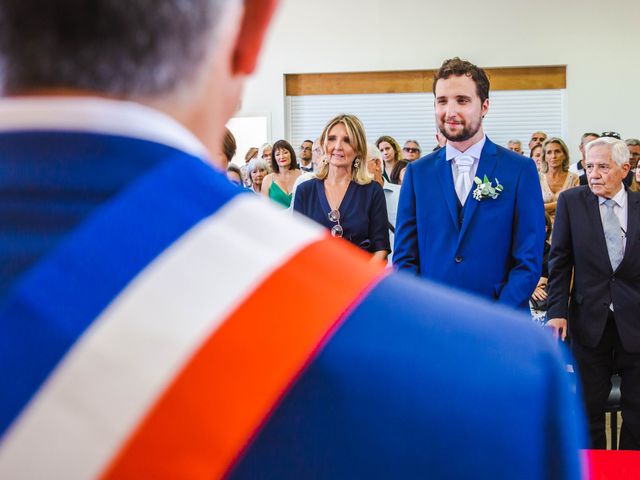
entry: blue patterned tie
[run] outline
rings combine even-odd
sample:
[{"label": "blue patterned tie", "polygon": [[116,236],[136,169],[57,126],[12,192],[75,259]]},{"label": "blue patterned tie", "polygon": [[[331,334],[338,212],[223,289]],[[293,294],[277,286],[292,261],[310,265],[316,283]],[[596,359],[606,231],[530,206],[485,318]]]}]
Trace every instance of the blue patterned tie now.
[{"label": "blue patterned tie", "polygon": [[624,246],[621,225],[618,218],[614,212],[614,207],[616,204],[612,199],[608,199],[603,202],[606,208],[602,219],[607,249],[611,264],[614,271],[617,269],[622,260],[624,252]]}]

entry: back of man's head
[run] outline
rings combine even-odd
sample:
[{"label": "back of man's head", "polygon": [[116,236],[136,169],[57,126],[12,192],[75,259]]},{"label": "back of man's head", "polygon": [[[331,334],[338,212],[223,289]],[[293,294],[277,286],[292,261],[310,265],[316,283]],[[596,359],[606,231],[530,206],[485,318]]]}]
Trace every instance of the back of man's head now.
[{"label": "back of man's head", "polygon": [[5,0],[0,3],[0,64],[2,68],[2,84],[5,94],[25,93],[52,90],[85,90],[123,98],[152,97],[173,91],[196,75],[202,62],[206,58],[209,42],[227,0],[132,0],[124,1],[102,0],[52,0],[44,2],[33,0]]}]

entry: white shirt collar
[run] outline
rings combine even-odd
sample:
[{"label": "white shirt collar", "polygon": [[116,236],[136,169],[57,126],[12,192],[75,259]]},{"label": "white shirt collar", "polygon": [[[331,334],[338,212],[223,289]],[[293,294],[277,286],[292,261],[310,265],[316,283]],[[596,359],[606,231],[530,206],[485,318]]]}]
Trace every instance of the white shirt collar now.
[{"label": "white shirt collar", "polygon": [[0,100],[0,132],[17,131],[69,131],[94,133],[136,138],[170,146],[200,158],[208,157],[206,148],[192,133],[170,116],[152,108],[130,101],[113,100],[96,97],[21,97]]},{"label": "white shirt collar", "polygon": [[[618,207],[624,208],[627,199],[627,195],[626,190],[623,183],[621,188],[616,195],[614,195],[611,199],[615,202]],[[608,199],[604,197],[598,196],[599,205],[601,205]]]},{"label": "white shirt collar", "polygon": [[463,154],[471,156],[476,160],[479,159],[486,140],[486,134],[481,139],[466,150],[465,152],[461,152],[455,148],[447,141],[446,148],[446,160],[451,160]]}]

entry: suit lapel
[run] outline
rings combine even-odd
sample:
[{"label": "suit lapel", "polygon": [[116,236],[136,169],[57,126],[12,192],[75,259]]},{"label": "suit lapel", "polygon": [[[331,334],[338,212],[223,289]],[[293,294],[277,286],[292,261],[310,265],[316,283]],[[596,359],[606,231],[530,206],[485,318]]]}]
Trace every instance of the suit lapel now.
[{"label": "suit lapel", "polygon": [[[487,138],[483,147],[476,174],[481,180],[486,175],[492,183],[495,179],[492,177],[497,161],[497,152],[496,145]],[[464,235],[481,201],[492,201],[490,200],[484,200],[478,201],[473,198],[473,191],[477,185],[473,181],[471,188],[463,209],[463,222],[459,238],[459,242]]]},{"label": "suit lapel", "polygon": [[631,191],[627,189],[627,226],[625,252],[623,259],[620,265],[624,264],[633,251],[637,251],[638,245],[637,246],[640,226],[640,193]]},{"label": "suit lapel", "polygon": [[458,200],[455,192],[455,188],[453,183],[453,179],[450,162],[446,160],[446,149],[442,148],[436,161],[436,165],[437,175],[442,189],[443,195],[446,201],[453,222],[457,231],[459,231],[457,204]]},{"label": "suit lapel", "polygon": [[599,250],[603,252],[602,258],[603,258],[609,271],[612,271],[611,262],[609,258],[604,231],[600,214],[598,197],[588,189],[583,192],[586,197],[585,203],[587,206],[587,215],[591,224],[590,232],[596,232],[594,240],[600,244]]}]

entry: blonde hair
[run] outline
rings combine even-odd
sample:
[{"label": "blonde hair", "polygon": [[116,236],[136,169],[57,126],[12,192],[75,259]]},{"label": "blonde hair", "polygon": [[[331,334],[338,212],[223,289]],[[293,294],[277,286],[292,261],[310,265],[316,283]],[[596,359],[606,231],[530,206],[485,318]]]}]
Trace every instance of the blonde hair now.
[{"label": "blonde hair", "polygon": [[330,120],[324,128],[320,137],[320,143],[322,150],[325,154],[325,158],[322,162],[316,175],[318,179],[323,180],[327,178],[329,170],[329,164],[326,158],[326,147],[330,130],[337,124],[343,124],[346,130],[352,147],[356,155],[352,169],[352,180],[361,185],[365,185],[371,182],[373,179],[367,168],[367,148],[365,131],[361,122],[356,116],[348,114],[340,114]]},{"label": "blonde hair", "polygon": [[[543,142],[542,147],[542,156],[540,162],[540,169],[542,173],[547,173],[549,168],[546,159],[546,148],[549,144],[554,143],[559,145],[565,157],[562,164],[562,170],[565,172],[569,171],[570,164],[569,151],[568,147],[563,140],[558,137],[549,137]],[[535,132],[538,133],[544,133],[542,132]]]}]

